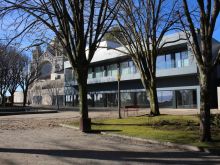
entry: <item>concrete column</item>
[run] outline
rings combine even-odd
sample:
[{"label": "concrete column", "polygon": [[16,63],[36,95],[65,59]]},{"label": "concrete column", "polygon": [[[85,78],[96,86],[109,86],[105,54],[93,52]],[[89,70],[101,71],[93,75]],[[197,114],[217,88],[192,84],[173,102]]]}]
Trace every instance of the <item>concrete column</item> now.
[{"label": "concrete column", "polygon": [[197,91],[196,89],[197,93],[197,109],[200,109],[200,87],[197,87]]}]

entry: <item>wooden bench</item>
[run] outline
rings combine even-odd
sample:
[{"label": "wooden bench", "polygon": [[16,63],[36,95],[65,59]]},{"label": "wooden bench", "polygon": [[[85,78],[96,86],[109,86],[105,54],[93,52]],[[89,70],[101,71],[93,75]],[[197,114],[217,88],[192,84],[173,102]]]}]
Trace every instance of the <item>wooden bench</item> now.
[{"label": "wooden bench", "polygon": [[135,105],[128,105],[130,106],[126,106],[123,108],[124,112],[124,117],[126,112],[128,117],[128,112],[133,111],[137,112],[136,113],[137,116],[138,114],[139,107]]}]

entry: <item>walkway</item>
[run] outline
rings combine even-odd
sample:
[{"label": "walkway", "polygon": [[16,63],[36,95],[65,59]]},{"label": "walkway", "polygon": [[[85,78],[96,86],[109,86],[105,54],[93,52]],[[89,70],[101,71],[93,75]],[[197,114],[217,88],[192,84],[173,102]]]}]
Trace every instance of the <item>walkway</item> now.
[{"label": "walkway", "polygon": [[188,164],[190,165],[195,164],[220,164],[220,158],[216,156],[212,156],[204,153],[196,152],[181,151],[173,148],[168,148],[163,146],[152,144],[141,145],[127,144],[122,141],[102,135],[92,134],[86,134],[66,128],[56,127],[44,128],[8,130],[0,130],[0,165],[57,165],[98,164],[102,165],[113,164],[127,164],[125,165],[136,164]]}]

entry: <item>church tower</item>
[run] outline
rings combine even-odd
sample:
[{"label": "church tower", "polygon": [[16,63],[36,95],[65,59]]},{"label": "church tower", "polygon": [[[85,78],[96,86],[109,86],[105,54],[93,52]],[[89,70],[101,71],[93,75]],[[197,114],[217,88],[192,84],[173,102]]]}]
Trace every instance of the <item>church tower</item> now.
[{"label": "church tower", "polygon": [[40,57],[42,54],[41,47],[40,46],[36,46],[32,53],[33,62],[34,61],[38,61]]}]

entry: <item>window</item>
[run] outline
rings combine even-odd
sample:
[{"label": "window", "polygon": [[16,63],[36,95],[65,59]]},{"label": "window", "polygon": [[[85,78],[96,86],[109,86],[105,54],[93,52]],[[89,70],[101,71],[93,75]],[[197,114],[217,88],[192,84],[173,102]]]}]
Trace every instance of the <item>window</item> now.
[{"label": "window", "polygon": [[120,72],[121,70],[121,75],[125,75],[137,73],[137,70],[135,65],[133,61],[124,61],[126,62],[122,62],[120,65],[120,70],[121,68]]},{"label": "window", "polygon": [[157,69],[164,69],[175,68],[179,68],[189,66],[189,62],[188,53],[187,51],[182,51],[184,52],[178,52],[170,54],[162,55],[161,55],[157,57],[156,66]]},{"label": "window", "polygon": [[171,107],[173,106],[173,102],[174,96],[173,91],[157,91],[158,101],[160,107]]},{"label": "window", "polygon": [[121,75],[125,75],[130,74],[130,69],[128,64],[129,64],[127,60],[126,62],[122,62],[120,65],[120,67]]},{"label": "window", "polygon": [[161,55],[157,57],[156,65],[157,69],[165,69],[166,67],[166,60],[165,55]]},{"label": "window", "polygon": [[194,89],[192,90],[180,90],[176,91],[177,109],[178,108],[196,108],[197,102],[196,90]]},{"label": "window", "polygon": [[88,73],[88,77],[89,79],[93,78],[93,73],[92,68],[89,68]]},{"label": "window", "polygon": [[114,77],[116,77],[118,72],[117,64],[111,64],[113,65],[108,65],[107,68],[107,76]]},{"label": "window", "polygon": [[186,51],[183,52],[175,53],[175,62],[176,68],[184,67],[189,66],[189,63],[188,52]]},{"label": "window", "polygon": [[172,65],[172,59],[171,54],[167,54],[166,56],[165,54],[166,66],[167,69],[174,67]]},{"label": "window", "polygon": [[73,74],[72,69],[65,69],[65,81],[68,82],[73,81]]},{"label": "window", "polygon": [[133,61],[129,61],[128,63],[131,75],[132,74],[133,74],[137,73],[137,69]]},{"label": "window", "polygon": [[183,68],[184,67],[189,66],[189,63],[188,52],[186,51],[182,52],[181,51],[182,63]]},{"label": "window", "polygon": [[104,77],[104,66],[99,66],[101,67],[95,67],[95,78],[99,78]]}]

